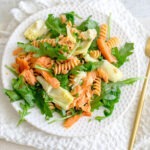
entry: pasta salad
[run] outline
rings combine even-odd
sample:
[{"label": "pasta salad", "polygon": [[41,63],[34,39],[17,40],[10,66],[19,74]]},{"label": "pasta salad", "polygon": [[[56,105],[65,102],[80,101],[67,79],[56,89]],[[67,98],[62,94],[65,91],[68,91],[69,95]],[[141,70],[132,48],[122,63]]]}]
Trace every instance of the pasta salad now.
[{"label": "pasta salad", "polygon": [[[130,78],[123,80],[123,74],[120,68],[126,62],[129,60],[129,56],[133,53],[134,45],[133,43],[125,43],[124,46],[120,47],[120,41],[118,37],[110,37],[110,17],[108,24],[100,24],[89,16],[85,21],[78,15],[72,11],[73,12],[64,13],[57,17],[52,14],[49,14],[46,20],[38,20],[26,29],[23,36],[29,41],[25,43],[17,42],[17,48],[13,51],[13,55],[15,58],[15,62],[10,66],[6,66],[16,77],[11,81],[12,89],[5,89],[5,94],[9,97],[11,102],[20,101],[20,106],[21,110],[19,111],[20,119],[18,125],[25,120],[25,116],[29,114],[31,108],[38,107],[43,115],[44,115],[46,120],[50,123],[63,120],[64,127],[69,128],[82,117],[87,117],[91,118],[92,112],[103,107],[104,109],[103,115],[94,116],[95,120],[100,121],[111,115],[115,107],[115,105],[119,100],[121,92],[121,87],[123,86],[132,84],[138,80],[138,78]],[[54,113],[60,114],[60,118],[53,118]],[[75,19],[78,19],[82,22],[79,24],[75,24]]]}]

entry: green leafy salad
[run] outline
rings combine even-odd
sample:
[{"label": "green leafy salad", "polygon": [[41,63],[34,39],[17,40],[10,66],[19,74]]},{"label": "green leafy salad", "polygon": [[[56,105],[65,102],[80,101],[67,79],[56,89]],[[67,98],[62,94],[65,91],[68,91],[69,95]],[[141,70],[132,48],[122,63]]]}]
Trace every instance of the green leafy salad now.
[{"label": "green leafy salad", "polygon": [[[101,109],[103,106],[104,110],[103,115],[94,116],[95,120],[100,121],[111,115],[115,107],[115,104],[118,103],[121,93],[121,87],[133,84],[139,78],[131,78],[123,80],[123,74],[120,68],[125,62],[129,61],[129,56],[133,53],[134,45],[133,43],[126,43],[121,48],[119,47],[120,41],[118,37],[110,37],[110,23],[101,25],[90,16],[85,21],[73,11],[68,13],[64,13],[57,17],[52,14],[49,14],[46,20],[38,20],[31,25],[25,30],[24,35],[28,42],[26,43],[18,42],[17,47],[13,52],[16,61],[10,66],[6,66],[14,75],[11,85],[12,85],[12,89],[5,89],[5,94],[9,97],[11,102],[20,101],[20,118],[18,125],[24,121],[26,116],[30,113],[31,108],[38,107],[49,123],[51,123],[63,120],[64,127],[69,128],[82,117],[91,117],[93,111]],[[54,111],[61,116],[58,118],[53,118]],[[76,24],[75,19],[82,21],[81,24]]]}]

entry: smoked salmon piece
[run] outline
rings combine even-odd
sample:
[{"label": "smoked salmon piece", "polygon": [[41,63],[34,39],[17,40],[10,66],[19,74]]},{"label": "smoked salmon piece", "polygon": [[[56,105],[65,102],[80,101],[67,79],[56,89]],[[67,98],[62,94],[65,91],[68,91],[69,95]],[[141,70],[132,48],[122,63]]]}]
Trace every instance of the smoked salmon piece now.
[{"label": "smoked salmon piece", "polygon": [[29,70],[30,68],[27,61],[23,59],[21,59],[17,57],[16,59],[16,63],[17,63],[19,68],[18,69],[18,70],[21,74],[24,70]]},{"label": "smoked salmon piece", "polygon": [[54,77],[53,77],[47,72],[43,70],[42,70],[37,71],[41,73],[41,74],[48,83],[54,88],[59,88],[60,87],[60,83],[59,80]]},{"label": "smoked salmon piece", "polygon": [[111,54],[111,50],[107,45],[107,44],[103,39],[99,38],[97,40],[97,44],[100,51],[103,56],[111,63],[116,62],[117,61],[115,57]]},{"label": "smoked salmon piece", "polygon": [[70,118],[69,118],[64,121],[64,127],[69,128],[70,127],[79,120],[82,116],[82,114],[79,114],[74,116]]},{"label": "smoked salmon piece", "polygon": [[36,79],[33,73],[33,70],[31,69],[29,70],[25,70],[19,75],[22,75],[27,83],[31,85],[35,85],[36,81]]},{"label": "smoked salmon piece", "polygon": [[23,49],[18,47],[18,48],[13,51],[13,55],[15,56],[22,52]]}]

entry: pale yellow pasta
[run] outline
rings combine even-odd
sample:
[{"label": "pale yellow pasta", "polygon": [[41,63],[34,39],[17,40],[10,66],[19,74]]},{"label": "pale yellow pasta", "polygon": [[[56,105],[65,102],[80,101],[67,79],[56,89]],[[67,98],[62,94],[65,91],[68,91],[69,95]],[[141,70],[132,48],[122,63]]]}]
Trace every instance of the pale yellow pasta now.
[{"label": "pale yellow pasta", "polygon": [[101,54],[99,50],[94,50],[90,51],[90,56],[96,59],[99,58],[99,57]]},{"label": "pale yellow pasta", "polygon": [[100,34],[99,38],[104,39],[102,40],[106,40],[107,35],[108,25],[106,24],[102,24],[100,27]]},{"label": "pale yellow pasta", "polygon": [[74,57],[72,57],[72,58],[64,62],[57,62],[55,66],[54,67],[54,74],[67,74],[69,70],[70,70],[76,66],[80,64],[80,60],[78,58]]},{"label": "pale yellow pasta", "polygon": [[100,68],[100,69],[97,70],[97,76],[104,80],[107,84],[108,82],[108,75],[104,70]]},{"label": "pale yellow pasta", "polygon": [[56,40],[54,39],[42,39],[40,40],[34,40],[31,44],[36,47],[39,47],[40,43],[47,43],[53,46],[56,46]]},{"label": "pale yellow pasta", "polygon": [[93,88],[93,94],[100,96],[101,92],[101,78],[100,77],[96,77],[95,81],[94,79]]},{"label": "pale yellow pasta", "polygon": [[113,37],[111,38],[106,42],[108,47],[110,48],[110,49],[115,47],[119,45],[120,42],[118,38],[117,37]]}]

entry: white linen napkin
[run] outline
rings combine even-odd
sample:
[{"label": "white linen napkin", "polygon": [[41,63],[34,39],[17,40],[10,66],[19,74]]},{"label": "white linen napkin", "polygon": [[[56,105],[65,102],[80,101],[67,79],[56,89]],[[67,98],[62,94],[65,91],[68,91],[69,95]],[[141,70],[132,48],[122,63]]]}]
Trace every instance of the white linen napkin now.
[{"label": "white linen napkin", "polygon": [[[16,124],[18,120],[18,115],[2,92],[2,86],[0,86],[1,90],[0,91],[0,137],[12,142],[20,144],[28,145],[38,148],[36,149],[53,150],[72,150],[79,149],[95,150],[99,149],[104,150],[127,150],[128,142],[132,127],[135,111],[139,95],[138,93],[134,101],[128,111],[118,120],[112,124],[111,128],[107,129],[100,133],[94,136],[79,137],[71,138],[67,138],[50,135],[39,130],[27,123],[26,122],[20,126],[16,128]],[[111,11],[114,18],[119,22],[122,27],[132,39],[135,44],[135,49],[136,51],[136,47],[140,47],[141,51],[136,52],[138,56],[140,64],[140,72],[141,76],[144,76],[146,70],[146,66],[147,60],[144,54],[144,49],[145,43],[147,36],[146,32],[143,28],[129,12],[124,7],[118,0],[95,0],[91,1],[87,0],[76,0],[75,4],[72,0],[69,1],[65,0],[55,0],[51,1],[47,0],[23,0],[19,2],[18,7],[11,10],[13,16],[12,20],[3,34],[5,36],[0,36],[0,48],[4,50],[4,45],[8,38],[8,33],[11,33],[17,25],[30,15],[36,12],[45,8],[53,7],[61,3],[67,4],[72,2],[72,4],[77,5],[86,5],[100,11],[104,12],[108,15]],[[146,150],[150,149],[150,118],[148,117],[150,114],[150,100],[150,83],[149,88],[146,96],[144,109],[139,130],[135,147],[137,150],[141,149]],[[141,88],[139,86],[139,94]],[[0,53],[2,54],[2,50]]]}]

